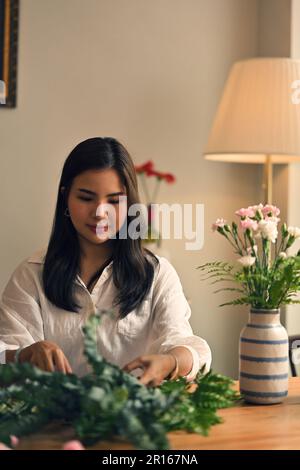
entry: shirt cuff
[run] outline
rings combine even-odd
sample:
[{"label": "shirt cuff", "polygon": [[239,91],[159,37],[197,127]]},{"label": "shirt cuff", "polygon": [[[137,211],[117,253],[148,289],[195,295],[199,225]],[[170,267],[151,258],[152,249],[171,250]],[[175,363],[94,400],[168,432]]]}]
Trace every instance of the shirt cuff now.
[{"label": "shirt cuff", "polygon": [[193,381],[196,376],[200,368],[200,360],[198,352],[192,347],[187,345],[176,345],[176,347],[178,346],[187,348],[191,353],[193,357],[193,363],[192,367],[190,371],[187,375],[183,376],[187,381]]},{"label": "shirt cuff", "polygon": [[6,351],[4,350],[5,351],[1,351],[0,354],[0,364],[6,364]]},{"label": "shirt cuff", "polygon": [[6,351],[8,350],[17,351],[18,347],[19,346],[13,346],[7,345],[6,349],[0,351],[0,366],[1,364],[3,365],[7,363],[6,360]]}]

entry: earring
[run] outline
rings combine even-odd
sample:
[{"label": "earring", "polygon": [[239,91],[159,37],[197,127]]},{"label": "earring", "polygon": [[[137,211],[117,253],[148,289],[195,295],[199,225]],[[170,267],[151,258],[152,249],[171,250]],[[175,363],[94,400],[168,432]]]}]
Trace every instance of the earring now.
[{"label": "earring", "polygon": [[68,207],[65,209],[64,215],[67,217],[70,217],[70,215]]}]

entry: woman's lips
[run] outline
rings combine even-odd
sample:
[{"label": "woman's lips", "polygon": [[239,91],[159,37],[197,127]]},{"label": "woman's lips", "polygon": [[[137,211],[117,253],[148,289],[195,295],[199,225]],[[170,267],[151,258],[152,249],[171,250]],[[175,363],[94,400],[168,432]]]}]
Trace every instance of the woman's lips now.
[{"label": "woman's lips", "polygon": [[105,226],[98,225],[98,227],[97,229],[97,225],[87,225],[90,230],[94,233],[97,233],[97,231],[100,233],[108,231],[108,225],[103,225]]}]

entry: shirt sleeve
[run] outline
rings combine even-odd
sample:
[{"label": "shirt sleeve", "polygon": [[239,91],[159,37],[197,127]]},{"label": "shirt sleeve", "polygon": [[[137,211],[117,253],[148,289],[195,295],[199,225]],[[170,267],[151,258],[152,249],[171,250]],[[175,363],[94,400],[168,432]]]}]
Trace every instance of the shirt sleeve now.
[{"label": "shirt sleeve", "polygon": [[36,342],[44,339],[43,326],[40,307],[38,299],[38,290],[32,273],[26,262],[22,262],[14,272],[11,277],[3,292],[0,303],[0,355],[1,363],[5,363],[5,350],[14,350],[19,348],[28,346]]},{"label": "shirt sleeve", "polygon": [[160,265],[153,291],[152,307],[153,317],[153,339],[149,353],[162,354],[177,346],[185,346],[191,353],[193,357],[193,366],[186,379],[193,380],[201,368],[205,366],[204,371],[208,372],[211,366],[211,351],[206,341],[198,336],[194,335],[189,320],[191,313],[191,309],[185,295],[177,272],[167,259],[160,257]]}]

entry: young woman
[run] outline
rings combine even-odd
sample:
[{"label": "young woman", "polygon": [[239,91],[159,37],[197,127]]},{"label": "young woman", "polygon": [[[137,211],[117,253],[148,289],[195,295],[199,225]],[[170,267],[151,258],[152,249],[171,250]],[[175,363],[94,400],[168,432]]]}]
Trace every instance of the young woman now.
[{"label": "young woman", "polygon": [[41,250],[22,262],[13,273],[4,291],[0,305],[0,347],[2,362],[29,362],[46,371],[57,370],[82,376],[90,371],[83,353],[83,338],[82,327],[89,316],[97,310],[114,309],[115,315],[103,315],[97,334],[98,350],[108,360],[130,373],[142,369],[141,383],[157,387],[164,379],[185,376],[191,381],[204,364],[209,371],[211,360],[211,353],[206,341],[193,334],[189,321],[191,312],[176,271],[166,258],[156,256],[142,247],[140,238],[134,239],[129,236],[128,228],[135,217],[129,215],[128,210],[132,204],[139,203],[137,181],[133,163],[125,147],[115,139],[98,137],[85,140],[76,146],[65,161],[59,185],[56,209],[52,231],[47,250]]}]

